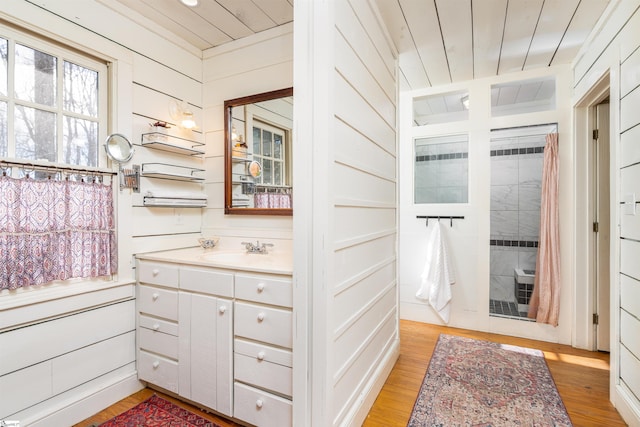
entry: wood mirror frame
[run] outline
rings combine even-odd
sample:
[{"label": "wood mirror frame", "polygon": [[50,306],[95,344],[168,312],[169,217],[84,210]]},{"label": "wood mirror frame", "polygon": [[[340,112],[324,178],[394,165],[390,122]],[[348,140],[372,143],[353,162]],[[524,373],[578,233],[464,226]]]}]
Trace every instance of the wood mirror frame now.
[{"label": "wood mirror frame", "polygon": [[[229,100],[224,102],[224,125],[225,181],[225,214],[254,215],[292,215],[294,209],[290,208],[262,208],[233,206],[233,165],[234,159],[232,151],[234,142],[232,140],[233,118],[232,112],[233,108],[275,99],[290,97],[293,95],[293,87]],[[289,163],[292,157],[289,157]]]}]

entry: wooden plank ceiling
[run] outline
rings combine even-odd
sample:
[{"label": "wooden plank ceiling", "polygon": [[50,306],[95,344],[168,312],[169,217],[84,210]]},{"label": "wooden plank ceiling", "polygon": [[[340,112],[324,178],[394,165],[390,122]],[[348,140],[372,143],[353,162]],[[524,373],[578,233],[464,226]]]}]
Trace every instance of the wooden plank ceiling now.
[{"label": "wooden plank ceiling", "polygon": [[[417,89],[552,65],[570,63],[611,0],[373,0],[377,5],[399,52],[399,59],[403,89]],[[293,21],[294,0],[199,0],[197,7],[187,7],[178,0],[96,0],[121,12],[124,7],[134,12],[130,16],[151,29],[169,31],[195,48],[203,50]]]}]

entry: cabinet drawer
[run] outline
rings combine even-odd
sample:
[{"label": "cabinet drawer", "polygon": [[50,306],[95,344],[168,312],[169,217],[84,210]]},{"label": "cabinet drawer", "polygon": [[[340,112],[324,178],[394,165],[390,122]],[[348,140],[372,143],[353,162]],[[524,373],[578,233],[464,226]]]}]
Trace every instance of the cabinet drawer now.
[{"label": "cabinet drawer", "polygon": [[177,321],[178,317],[178,292],[171,290],[142,285],[139,285],[138,290],[138,311],[142,313],[150,314],[155,316]]},{"label": "cabinet drawer", "polygon": [[235,281],[235,290],[236,298],[262,303],[287,307],[292,307],[292,281],[290,277],[278,276],[267,276],[243,274],[237,274]]},{"label": "cabinet drawer", "polygon": [[291,401],[240,383],[234,383],[234,416],[239,419],[254,425],[262,427],[283,427],[292,425],[292,403]]},{"label": "cabinet drawer", "polygon": [[138,341],[139,348],[155,353],[161,354],[172,359],[178,359],[178,337],[174,335],[171,335],[144,328],[138,328]]},{"label": "cabinet drawer", "polygon": [[292,394],[292,371],[291,367],[280,365],[266,361],[255,356],[249,356],[238,353],[234,353],[234,364],[235,380],[254,385],[261,388],[270,390],[290,398]]},{"label": "cabinet drawer", "polygon": [[234,324],[236,336],[244,337],[277,345],[283,347],[292,348],[292,315],[291,311],[246,303],[236,302],[235,307],[235,320]]},{"label": "cabinet drawer", "polygon": [[164,320],[143,315],[138,315],[138,322],[139,326],[145,328],[156,331],[176,336],[178,335],[178,327],[177,323]]},{"label": "cabinet drawer", "polygon": [[213,295],[228,297],[233,297],[233,287],[234,279],[232,273],[216,270],[182,266],[179,273],[180,289],[182,290],[193,291]]},{"label": "cabinet drawer", "polygon": [[292,352],[289,350],[284,350],[260,343],[252,342],[236,338],[234,342],[234,349],[235,353],[239,353],[254,358],[260,358],[265,361],[289,367],[292,367]]},{"label": "cabinet drawer", "polygon": [[178,366],[177,362],[155,355],[143,351],[139,351],[138,364],[138,378],[173,392],[178,393]]},{"label": "cabinet drawer", "polygon": [[170,264],[158,263],[146,261],[139,261],[137,270],[138,281],[144,283],[153,284],[177,288],[178,286],[178,266]]}]

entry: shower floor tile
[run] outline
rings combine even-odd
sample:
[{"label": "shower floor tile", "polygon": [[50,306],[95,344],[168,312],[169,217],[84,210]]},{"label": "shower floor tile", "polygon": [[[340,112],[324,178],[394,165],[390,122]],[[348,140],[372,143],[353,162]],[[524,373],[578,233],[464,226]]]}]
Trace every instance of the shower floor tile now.
[{"label": "shower floor tile", "polygon": [[527,313],[518,311],[518,306],[515,302],[495,300],[491,299],[490,302],[490,314],[500,316],[516,317],[528,320]]}]

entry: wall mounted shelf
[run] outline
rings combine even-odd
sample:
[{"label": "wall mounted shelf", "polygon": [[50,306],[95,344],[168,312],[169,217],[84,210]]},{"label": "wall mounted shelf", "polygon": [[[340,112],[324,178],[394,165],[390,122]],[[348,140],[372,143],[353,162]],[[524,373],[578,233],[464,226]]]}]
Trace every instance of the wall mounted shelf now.
[{"label": "wall mounted shelf", "polygon": [[180,181],[184,181],[199,182],[204,181],[204,177],[197,175],[205,171],[201,169],[162,163],[143,163],[142,166],[141,176],[149,178],[159,178]]},{"label": "wall mounted shelf", "polygon": [[205,152],[203,148],[204,144],[199,142],[158,132],[142,133],[141,142],[142,146],[164,151],[185,155],[194,156],[204,155]]}]

